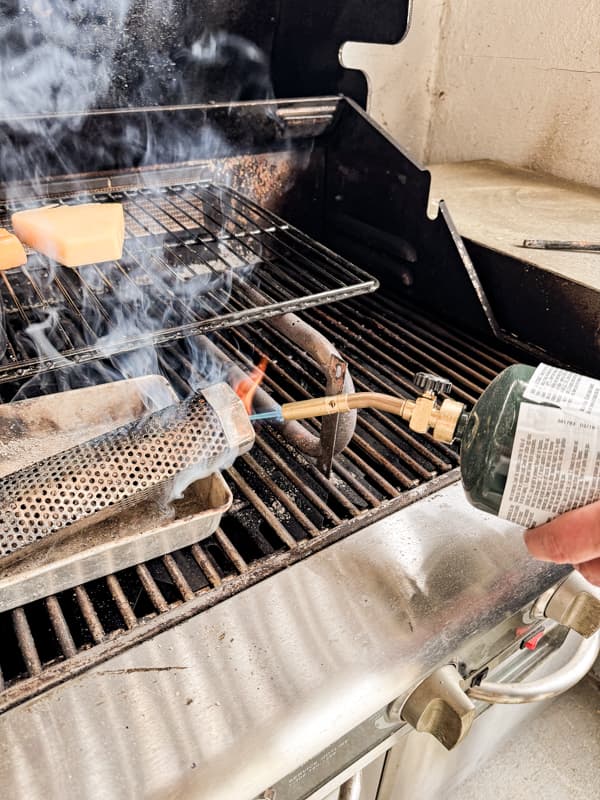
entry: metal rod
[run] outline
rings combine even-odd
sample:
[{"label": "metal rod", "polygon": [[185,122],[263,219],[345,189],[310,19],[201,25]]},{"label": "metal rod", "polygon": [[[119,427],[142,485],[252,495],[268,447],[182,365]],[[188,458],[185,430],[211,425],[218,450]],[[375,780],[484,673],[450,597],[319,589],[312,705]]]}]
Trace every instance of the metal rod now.
[{"label": "metal rod", "polygon": [[378,294],[376,303],[371,297],[364,296],[365,305],[371,310],[372,315],[381,315],[382,311],[386,314],[390,314],[395,318],[401,318],[404,324],[410,324],[417,333],[422,332],[424,338],[436,338],[441,342],[446,340],[455,342],[459,349],[466,346],[469,348],[470,352],[483,359],[493,367],[497,367],[498,371],[511,364],[516,363],[517,359],[513,358],[499,350],[497,346],[488,344],[480,338],[476,338],[461,330],[460,332],[451,326],[442,325],[423,312],[407,305],[398,299],[391,300],[383,294]]},{"label": "metal rod", "polygon": [[188,582],[175,561],[172,554],[168,554],[163,556],[162,560],[173,582],[180,594],[183,600],[187,601],[193,598],[194,594]]},{"label": "metal rod", "polygon": [[[404,387],[410,392],[415,393],[415,388],[412,382],[413,372],[425,369],[436,371],[470,389],[471,393],[465,391],[455,384],[452,392],[463,401],[473,404],[489,381],[484,379],[479,386],[462,376],[453,369],[449,368],[437,358],[433,357],[405,341],[401,341],[402,347],[393,343],[392,336],[388,339],[387,348],[396,354],[396,358],[389,357],[380,348],[370,344],[363,335],[359,345],[353,341],[346,330],[345,356],[353,369],[359,368],[365,360],[365,352],[372,352],[377,361],[378,371]],[[322,314],[316,324],[334,338],[340,335],[334,328],[343,326],[340,320],[333,320],[326,314]],[[349,349],[357,355],[352,359],[348,354]],[[412,364],[412,368],[405,366],[408,359]],[[401,372],[408,374],[408,379],[402,377]],[[328,323],[330,319],[334,327]],[[416,358],[411,357],[411,352]]]},{"label": "metal rod", "polygon": [[[323,487],[328,494],[339,503],[342,508],[343,508],[354,517],[359,516],[361,512],[332,481],[326,478],[313,462],[309,461],[300,453],[294,450],[292,445],[283,438],[280,432],[274,429],[270,429],[267,433],[270,438],[293,455],[295,460],[308,472],[311,477]],[[338,463],[334,467],[340,478],[341,476]],[[257,441],[260,445],[263,440],[263,437],[257,437]]]},{"label": "metal rod", "polygon": [[223,549],[227,556],[234,565],[240,574],[245,572],[249,569],[248,565],[237,550],[223,530],[219,527],[215,532],[215,537],[219,544]]},{"label": "metal rod", "polygon": [[69,628],[59,603],[55,595],[46,598],[46,605],[49,617],[55,634],[65,657],[68,658],[74,656],[77,650]]},{"label": "metal rod", "polygon": [[269,476],[264,468],[250,455],[246,454],[243,458],[243,460],[256,476],[260,478],[263,484],[268,490],[288,511],[293,516],[309,535],[316,536],[319,534],[319,530],[303,512],[286,491],[280,486]]},{"label": "metal rod", "polygon": [[[483,367],[471,358],[471,363],[477,364],[477,369],[468,365],[464,352],[460,352],[447,341],[430,342],[419,333],[412,332],[399,316],[394,320],[382,318],[380,314],[370,316],[365,320],[364,314],[357,314],[356,320],[352,315],[352,330],[344,324],[344,332],[349,339],[358,330],[364,333],[361,340],[379,361],[380,357],[391,365],[406,370],[412,378],[413,369],[404,366],[407,360],[420,369],[424,363],[443,371],[447,375],[473,391],[477,397],[499,370],[489,367]],[[342,321],[333,317],[327,310],[314,309],[314,313],[331,324],[342,327]],[[465,375],[474,380],[466,380]],[[450,354],[455,352],[457,357]]]},{"label": "metal rod", "polygon": [[201,569],[209,583],[213,587],[218,587],[222,582],[221,578],[211,561],[198,544],[194,544],[191,548],[192,555]]},{"label": "metal rod", "polygon": [[141,583],[154,607],[158,613],[163,613],[167,611],[169,607],[156,582],[150,572],[146,564],[141,564],[136,566],[136,571]]},{"label": "metal rod", "polygon": [[248,499],[251,504],[267,522],[273,531],[282,542],[289,548],[294,548],[298,545],[296,541],[281,523],[271,510],[259,496],[252,489],[247,482],[235,468],[228,469],[228,475],[232,478],[240,492]]},{"label": "metal rod", "polygon": [[26,668],[30,676],[38,675],[42,670],[42,665],[29,624],[23,608],[17,608],[12,611],[13,624],[19,647],[25,663]]},{"label": "metal rod", "polygon": [[97,614],[94,606],[84,586],[80,586],[75,587],[75,593],[78,604],[95,644],[99,644],[107,637],[102,624]]},{"label": "metal rod", "polygon": [[334,524],[338,524],[342,520],[331,509],[306,483],[299,478],[298,471],[291,468],[261,437],[257,437],[256,443],[261,450],[263,450],[269,459],[288,480],[293,483],[310,502],[313,505]]},{"label": "metal rod", "polygon": [[127,628],[131,629],[137,625],[138,621],[116,576],[117,575],[110,575],[106,577],[107,585],[122,618]]}]

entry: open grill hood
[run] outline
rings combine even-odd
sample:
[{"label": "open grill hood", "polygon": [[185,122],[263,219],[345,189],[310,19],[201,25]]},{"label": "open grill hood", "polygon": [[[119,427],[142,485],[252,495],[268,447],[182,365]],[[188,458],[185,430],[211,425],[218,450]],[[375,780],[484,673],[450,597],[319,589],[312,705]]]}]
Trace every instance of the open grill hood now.
[{"label": "open grill hood", "polygon": [[[4,63],[12,66],[2,77],[5,91],[19,91],[20,70],[37,67],[44,58],[56,59],[55,65],[71,71],[73,83],[85,86],[86,94],[57,90],[55,79],[48,84],[56,90],[40,94],[35,101],[27,98],[27,113],[78,112],[100,108],[184,105],[203,103],[345,94],[365,106],[368,88],[363,74],[342,68],[337,54],[346,40],[395,44],[406,34],[410,0],[383,0],[334,0],[324,3],[314,0],[298,3],[293,0],[265,0],[259,3],[242,0],[171,0],[165,3],[154,0],[80,0],[57,8],[48,3],[14,4],[14,10],[2,11],[5,18],[2,40]],[[62,52],[51,49],[57,42]]]}]

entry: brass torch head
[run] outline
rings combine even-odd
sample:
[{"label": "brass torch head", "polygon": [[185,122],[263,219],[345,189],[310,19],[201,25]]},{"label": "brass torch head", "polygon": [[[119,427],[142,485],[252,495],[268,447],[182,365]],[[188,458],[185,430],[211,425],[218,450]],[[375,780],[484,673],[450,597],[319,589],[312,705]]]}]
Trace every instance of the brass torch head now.
[{"label": "brass torch head", "polygon": [[427,394],[417,397],[414,403],[414,409],[409,420],[409,428],[415,432],[431,434],[435,441],[450,443],[454,440],[459,422],[464,411],[464,405],[447,397],[440,403],[437,396],[429,392]]}]

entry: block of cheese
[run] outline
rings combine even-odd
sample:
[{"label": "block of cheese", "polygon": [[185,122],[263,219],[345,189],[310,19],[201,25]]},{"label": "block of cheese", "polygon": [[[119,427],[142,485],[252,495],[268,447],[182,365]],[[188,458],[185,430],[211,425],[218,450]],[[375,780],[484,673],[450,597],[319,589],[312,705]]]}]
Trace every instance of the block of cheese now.
[{"label": "block of cheese", "polygon": [[21,243],[17,237],[4,228],[0,228],[0,270],[5,270],[24,265],[27,261],[27,257],[24,249]]},{"label": "block of cheese", "polygon": [[13,213],[11,220],[14,231],[20,240],[31,247],[67,267],[74,267],[120,259],[122,255],[124,236],[124,219],[123,208],[120,203],[90,203],[88,204],[47,206]]}]

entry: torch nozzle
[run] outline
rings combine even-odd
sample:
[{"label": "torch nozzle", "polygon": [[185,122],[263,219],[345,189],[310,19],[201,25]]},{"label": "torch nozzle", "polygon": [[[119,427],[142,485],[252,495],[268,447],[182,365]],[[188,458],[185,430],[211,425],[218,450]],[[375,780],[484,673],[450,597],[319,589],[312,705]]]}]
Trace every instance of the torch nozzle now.
[{"label": "torch nozzle", "polygon": [[281,412],[281,407],[273,410],[262,412],[254,413],[250,415],[251,422],[264,421],[272,420],[281,422],[285,420],[284,419]]},{"label": "torch nozzle", "polygon": [[458,434],[457,429],[459,421],[463,419],[465,408],[463,404],[448,398],[441,399],[432,391],[427,391],[414,400],[375,392],[363,392],[329,396],[282,404],[280,411],[279,421],[297,420],[343,413],[356,409],[374,409],[400,416],[409,426],[411,430],[420,433],[430,433],[436,441],[451,443]]}]

